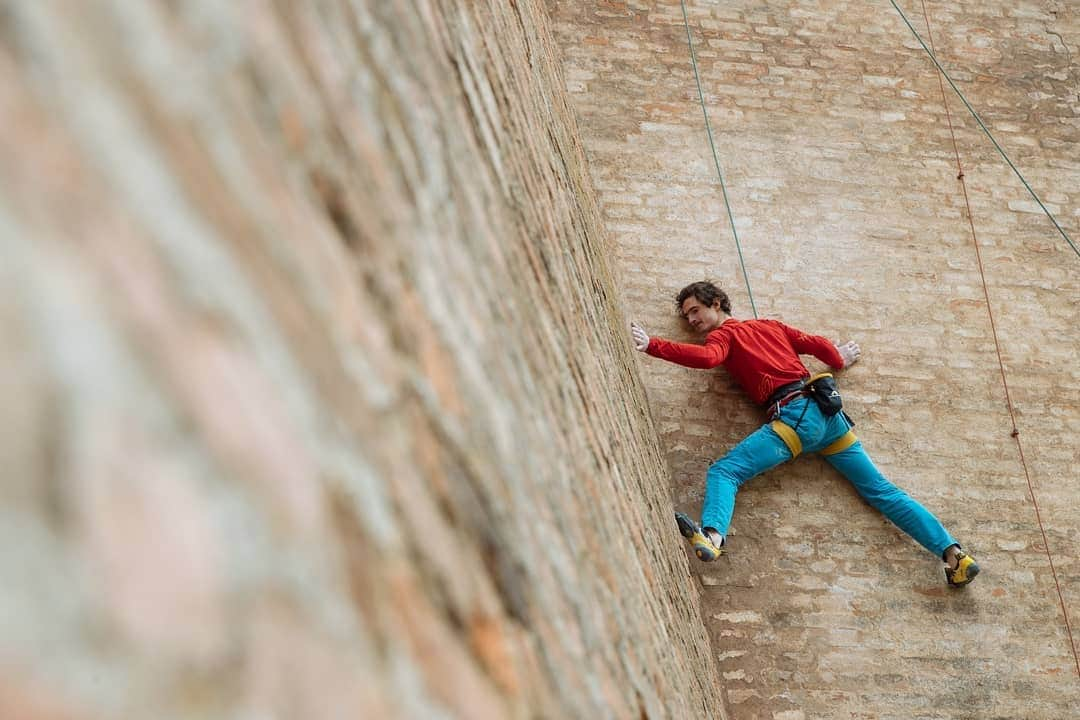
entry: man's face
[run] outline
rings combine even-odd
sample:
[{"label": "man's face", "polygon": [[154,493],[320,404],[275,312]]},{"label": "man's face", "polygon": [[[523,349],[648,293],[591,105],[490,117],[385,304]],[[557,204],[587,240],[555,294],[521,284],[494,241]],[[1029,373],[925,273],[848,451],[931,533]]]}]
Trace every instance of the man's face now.
[{"label": "man's face", "polygon": [[682,313],[695,332],[706,334],[717,328],[725,320],[718,301],[711,306],[704,305],[695,296],[691,296],[682,301]]}]

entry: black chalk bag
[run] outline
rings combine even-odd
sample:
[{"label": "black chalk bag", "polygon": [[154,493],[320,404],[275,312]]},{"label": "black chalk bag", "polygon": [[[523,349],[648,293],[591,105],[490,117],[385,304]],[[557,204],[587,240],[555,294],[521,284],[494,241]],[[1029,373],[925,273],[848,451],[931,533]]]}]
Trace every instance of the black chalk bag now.
[{"label": "black chalk bag", "polygon": [[806,382],[805,389],[806,394],[816,402],[823,414],[829,417],[834,416],[842,410],[843,406],[842,399],[835,380],[831,373],[821,373],[812,377]]}]

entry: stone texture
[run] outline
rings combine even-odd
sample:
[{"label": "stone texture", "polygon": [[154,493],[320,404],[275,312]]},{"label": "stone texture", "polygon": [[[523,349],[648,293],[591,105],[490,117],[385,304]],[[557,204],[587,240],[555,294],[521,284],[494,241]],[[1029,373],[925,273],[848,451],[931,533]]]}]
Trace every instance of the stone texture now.
[{"label": "stone texture", "polygon": [[[818,458],[803,458],[753,481],[739,494],[729,556],[716,566],[693,565],[702,585],[704,615],[734,718],[1058,718],[1074,716],[1080,685],[1046,551],[1052,557],[1074,627],[1080,620],[1079,474],[1080,380],[1080,263],[952,94],[948,95],[1022,445],[1048,539],[1045,546],[1011,428],[938,79],[928,58],[889,3],[784,1],[771,3],[687,1],[704,90],[758,312],[837,339],[857,339],[865,359],[840,379],[862,440],[884,472],[935,511],[981,560],[985,574],[965,593],[946,592],[938,563],[873,512]],[[656,334],[689,340],[670,301],[689,281],[711,276],[731,291],[738,316],[752,315],[704,129],[679,2],[548,0],[605,225],[612,234],[627,312]],[[1077,152],[1080,139],[1080,14],[1074,3],[926,2],[939,55],[970,101],[1075,241],[1080,235]],[[708,464],[762,421],[721,370],[703,374],[640,356],[651,411],[668,460],[677,505],[696,513]],[[921,2],[899,3],[918,28],[925,28]]]},{"label": "stone texture", "polygon": [[0,272],[7,302],[0,304],[0,357],[5,404],[0,499],[0,718],[643,718],[728,716],[693,580],[674,530],[663,456],[630,347],[602,224],[545,12],[537,2],[335,1],[54,2],[0,3]]}]

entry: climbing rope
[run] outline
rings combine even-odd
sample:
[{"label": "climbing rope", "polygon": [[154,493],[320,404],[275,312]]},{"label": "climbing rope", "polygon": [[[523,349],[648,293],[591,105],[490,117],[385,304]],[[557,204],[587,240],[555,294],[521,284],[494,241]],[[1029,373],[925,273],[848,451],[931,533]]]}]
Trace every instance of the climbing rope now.
[{"label": "climbing rope", "polygon": [[[1074,656],[1078,676],[1080,676],[1080,658],[1074,641],[1066,604],[1051,554],[1047,535],[1042,520],[1039,505],[1024,454],[1013,406],[1010,397],[1006,373],[992,309],[982,260],[973,220],[973,216],[966,188],[965,178],[950,114],[947,96],[942,78],[944,74],[939,65],[938,77],[958,170],[957,179],[963,192],[971,234],[998,361],[1007,409],[1010,417],[1012,428],[1011,436],[1015,439],[1021,464],[1026,478],[1036,517],[1059,600],[1071,649]],[[921,0],[932,57],[937,53],[934,47],[929,15],[926,7],[925,0]]]},{"label": "climbing rope", "polygon": [[904,13],[894,0],[889,0],[930,58],[940,73],[939,78],[944,77],[997,150],[1056,228],[1073,250],[1080,258],[1080,251],[1064,230],[996,140],[963,94],[939,62],[934,51],[927,45]]},{"label": "climbing rope", "polygon": [[700,102],[704,117],[707,134],[720,184],[725,205],[738,253],[739,260],[750,301],[754,317],[759,318],[751,289],[740,243],[727,193],[722,171],[704,98],[696,57],[693,40],[689,24],[685,0],[680,0],[694,74]]}]

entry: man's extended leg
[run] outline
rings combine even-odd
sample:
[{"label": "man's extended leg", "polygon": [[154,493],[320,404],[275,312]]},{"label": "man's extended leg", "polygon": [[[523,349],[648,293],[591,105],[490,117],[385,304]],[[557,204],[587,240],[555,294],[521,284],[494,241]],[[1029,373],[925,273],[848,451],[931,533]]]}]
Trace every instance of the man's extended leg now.
[{"label": "man's extended leg", "polygon": [[870,504],[881,512],[891,521],[929,551],[942,559],[946,549],[957,544],[934,515],[883,476],[873,463],[859,441],[849,447],[837,453],[825,456],[826,460],[842,474]]},{"label": "man's extended leg", "polygon": [[792,455],[786,444],[768,425],[764,425],[746,438],[710,466],[706,478],[705,498],[702,513],[702,527],[715,529],[722,537],[727,534],[734,507],[734,499],[739,488],[749,479],[790,459]]}]

